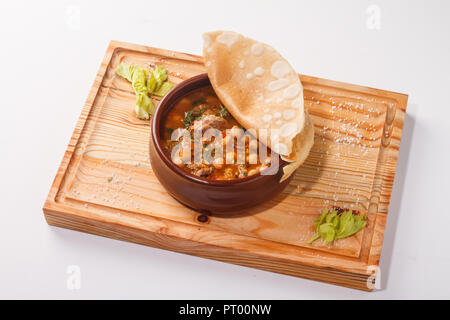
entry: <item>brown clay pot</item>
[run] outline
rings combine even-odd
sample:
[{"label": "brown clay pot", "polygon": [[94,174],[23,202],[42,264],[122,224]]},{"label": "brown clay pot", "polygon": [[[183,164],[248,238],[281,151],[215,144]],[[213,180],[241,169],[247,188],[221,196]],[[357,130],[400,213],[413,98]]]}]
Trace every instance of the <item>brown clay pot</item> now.
[{"label": "brown clay pot", "polygon": [[157,108],[152,118],[149,150],[152,169],[159,181],[172,196],[183,204],[197,211],[217,214],[239,212],[262,203],[272,198],[281,192],[289,183],[293,176],[280,183],[283,172],[282,167],[288,164],[280,159],[278,173],[271,175],[256,174],[252,176],[238,179],[225,181],[204,179],[188,173],[177,166],[172,161],[164,152],[160,143],[161,126],[166,114],[175,104],[178,100],[192,91],[211,84],[206,73],[191,78],[179,84],[164,97]]}]

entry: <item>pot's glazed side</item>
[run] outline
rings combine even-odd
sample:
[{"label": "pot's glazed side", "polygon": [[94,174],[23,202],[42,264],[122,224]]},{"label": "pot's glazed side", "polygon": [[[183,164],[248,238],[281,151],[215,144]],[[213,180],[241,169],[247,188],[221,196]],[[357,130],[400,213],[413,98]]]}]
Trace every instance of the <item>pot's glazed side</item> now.
[{"label": "pot's glazed side", "polygon": [[171,195],[180,202],[198,211],[216,213],[232,213],[258,205],[272,198],[281,192],[289,183],[293,176],[280,183],[283,172],[282,168],[288,164],[280,159],[279,168],[275,175],[257,175],[236,180],[222,181],[211,181],[190,175],[173,163],[163,152],[160,143],[160,132],[164,116],[169,109],[182,97],[195,90],[210,84],[207,74],[201,74],[183,82],[168,93],[159,104],[152,119],[149,149],[150,159],[153,171],[160,182]]}]

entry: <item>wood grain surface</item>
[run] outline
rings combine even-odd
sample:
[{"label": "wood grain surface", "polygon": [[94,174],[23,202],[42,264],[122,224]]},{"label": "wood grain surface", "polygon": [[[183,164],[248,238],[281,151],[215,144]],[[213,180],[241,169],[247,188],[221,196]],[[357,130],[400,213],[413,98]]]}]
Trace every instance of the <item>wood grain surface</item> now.
[{"label": "wood grain surface", "polygon": [[[407,95],[300,75],[304,87],[305,105],[313,119],[315,130],[315,144],[305,164],[298,169],[290,185],[276,198],[243,214],[226,217],[210,216],[202,223],[199,219],[200,214],[185,207],[169,196],[154,175],[148,158],[149,122],[137,119],[134,113],[135,95],[129,83],[115,74],[116,68],[121,61],[144,66],[162,65],[168,70],[169,80],[177,83],[205,71],[201,57],[171,51],[112,41],[109,46],[44,206],[45,217],[50,225],[62,227],[194,255],[369,291],[378,265],[396,166],[407,101]],[[320,241],[308,245],[307,240],[314,235],[313,223],[322,209],[328,206],[339,206],[357,210],[368,215],[368,226],[355,236],[340,240],[329,246]],[[156,105],[159,99],[152,97]]]}]

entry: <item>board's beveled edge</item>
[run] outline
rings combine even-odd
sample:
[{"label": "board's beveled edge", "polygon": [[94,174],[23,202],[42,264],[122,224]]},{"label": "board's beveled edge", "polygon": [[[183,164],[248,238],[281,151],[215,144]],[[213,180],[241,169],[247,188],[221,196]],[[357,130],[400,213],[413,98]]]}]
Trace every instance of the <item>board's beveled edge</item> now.
[{"label": "board's beveled edge", "polygon": [[314,84],[331,87],[337,87],[347,91],[355,91],[362,92],[373,95],[378,96],[382,95],[383,96],[397,101],[402,110],[406,113],[406,109],[408,98],[407,94],[391,91],[360,85],[344,82],[333,80],[320,78],[312,76],[300,74],[301,80]]},{"label": "board's beveled edge", "polygon": [[[407,106],[409,96],[405,94],[390,92],[397,101],[395,114],[392,122],[394,127],[396,122],[400,123],[399,130],[400,130],[398,151],[395,154],[395,164],[393,167],[391,184],[387,184],[383,179],[381,184],[380,195],[387,195],[388,211],[387,213],[377,213],[375,224],[372,237],[369,248],[369,253],[367,259],[368,267],[376,267],[378,271],[384,240],[384,235],[387,221],[387,217],[389,214],[389,209],[397,168],[401,140],[403,132],[404,122]],[[377,236],[377,228],[381,229],[380,233],[382,234],[380,244],[377,248],[373,244],[375,240],[374,237]],[[392,147],[390,143],[386,148]],[[392,156],[391,158],[388,160],[392,160]]]},{"label": "board's beveled edge", "polygon": [[49,202],[54,202],[58,191],[67,169],[69,165],[78,142],[91,110],[94,102],[97,95],[115,49],[119,47],[120,43],[116,41],[110,41],[105,54],[95,78],[93,84],[87,97],[68,144],[52,184],[48,195],[44,204],[43,209],[49,208],[48,207]]},{"label": "board's beveled edge", "polygon": [[[202,58],[198,56],[189,54],[154,48],[112,40],[109,45],[96,77],[71,138],[68,146],[43,207],[43,210],[46,217],[53,212],[54,205],[59,205],[54,201],[65,175],[82,132],[105,75],[107,69],[110,63],[116,49],[134,50],[139,52],[160,55],[183,60],[188,60],[193,62],[202,63]],[[318,82],[322,81],[328,85],[332,84],[339,88],[344,88],[372,94],[377,93],[382,93],[384,97],[397,100],[400,111],[406,112],[406,108],[408,96],[403,94],[351,84],[301,75],[301,79],[307,81]],[[376,261],[378,266],[381,250],[370,251],[369,257],[372,262]],[[392,186],[388,186],[389,198],[392,191]],[[400,138],[403,126],[403,121],[401,119]],[[397,160],[396,158],[395,163],[393,176],[395,176],[395,169]],[[277,272],[284,273],[282,270],[273,270]],[[397,119],[398,114],[394,115]],[[213,259],[220,260],[218,257]],[[365,287],[361,290],[367,290]],[[372,239],[370,246],[372,246]],[[308,277],[303,275],[302,277]],[[50,225],[51,223],[47,220]]]},{"label": "board's beveled edge", "polygon": [[251,252],[240,251],[221,246],[166,234],[148,231],[120,224],[114,224],[90,218],[89,219],[79,216],[73,215],[69,215],[65,212],[60,212],[50,207],[44,210],[45,219],[49,225],[60,227],[102,236],[119,240],[126,241],[194,256],[211,259],[243,266],[256,268],[261,270],[275,272],[287,275],[299,277],[366,291],[374,290],[367,285],[367,279],[371,276],[366,273],[359,273],[343,271],[324,266],[312,266],[287,260],[270,257]]},{"label": "board's beveled edge", "polygon": [[[356,258],[340,255],[332,252],[324,251],[319,252],[310,247],[298,247],[288,244],[237,234],[232,234],[226,231],[210,229],[206,226],[193,225],[160,217],[137,214],[131,211],[107,208],[102,205],[91,205],[87,210],[79,201],[73,200],[69,202],[48,202],[43,214],[52,213],[57,213],[69,219],[87,219],[93,223],[107,223],[107,226],[118,226],[129,227],[143,231],[161,235],[165,235],[201,243],[206,246],[210,245],[215,248],[220,247],[235,250],[244,255],[248,253],[257,254],[262,257],[306,265],[313,267],[330,268],[334,270],[362,275],[367,275],[367,265]],[[207,231],[212,236],[208,239],[198,233],[199,228],[203,233]],[[324,260],[318,264],[316,257],[318,252]],[[92,208],[96,207],[101,208],[101,212]],[[223,242],[226,237],[228,242]],[[117,212],[121,213],[118,217]]]},{"label": "board's beveled edge", "polygon": [[144,53],[148,53],[172,58],[182,60],[187,60],[191,62],[199,63],[203,63],[203,57],[193,54],[175,51],[159,48],[151,47],[125,42],[113,40],[109,44],[117,48]]}]

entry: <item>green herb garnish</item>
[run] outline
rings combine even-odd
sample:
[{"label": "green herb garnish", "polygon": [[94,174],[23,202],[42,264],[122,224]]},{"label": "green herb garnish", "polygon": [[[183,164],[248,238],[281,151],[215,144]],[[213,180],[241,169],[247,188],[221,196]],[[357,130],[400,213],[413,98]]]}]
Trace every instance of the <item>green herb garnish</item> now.
[{"label": "green herb garnish", "polygon": [[314,226],[317,234],[307,242],[311,243],[320,238],[327,243],[332,243],[333,241],[351,236],[362,230],[366,226],[367,222],[366,215],[355,215],[352,210],[340,210],[324,208],[322,213],[314,223]]},{"label": "green herb garnish", "polygon": [[187,128],[192,125],[192,123],[196,120],[202,119],[201,118],[203,113],[206,109],[206,107],[201,107],[197,110],[193,109],[186,112],[185,114],[185,118],[183,121],[186,128]]},{"label": "green herb garnish", "polygon": [[223,106],[221,106],[219,110],[219,116],[223,118],[227,118],[231,115],[230,114],[227,109]]},{"label": "green herb garnish", "polygon": [[183,121],[186,128],[188,128],[192,123],[195,119],[195,118],[193,114],[193,110],[190,110],[185,113],[185,117],[184,121]]}]

